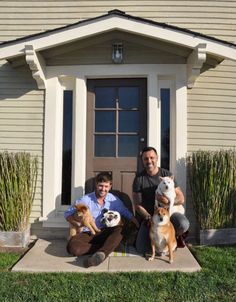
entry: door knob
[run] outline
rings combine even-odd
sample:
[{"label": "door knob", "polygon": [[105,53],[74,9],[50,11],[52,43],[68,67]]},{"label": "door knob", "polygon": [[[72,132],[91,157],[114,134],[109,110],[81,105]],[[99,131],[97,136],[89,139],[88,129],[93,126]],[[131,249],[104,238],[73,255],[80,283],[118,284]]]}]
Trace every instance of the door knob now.
[{"label": "door knob", "polygon": [[140,137],[140,142],[144,142],[145,140],[145,138],[143,136],[141,139]]}]

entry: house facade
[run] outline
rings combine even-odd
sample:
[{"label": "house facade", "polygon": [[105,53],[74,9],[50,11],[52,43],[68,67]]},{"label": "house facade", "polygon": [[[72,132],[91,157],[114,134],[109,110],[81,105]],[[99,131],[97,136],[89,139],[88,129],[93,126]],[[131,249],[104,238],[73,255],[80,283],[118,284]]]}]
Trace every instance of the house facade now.
[{"label": "house facade", "polygon": [[214,150],[234,148],[236,144],[236,18],[236,4],[232,1],[171,1],[167,2],[159,1],[23,1],[1,1],[0,52],[0,151],[26,151],[38,156],[40,164],[36,195],[31,216],[32,232],[41,236],[46,236],[58,229],[67,230],[67,224],[63,217],[64,210],[79,196],[85,193],[94,175],[99,171],[111,171],[114,180],[113,189],[124,192],[131,196],[133,179],[136,171],[142,168],[138,153],[146,145],[155,146],[160,156],[159,165],[172,171],[187,197],[186,206],[193,233],[196,225],[188,189],[186,165],[186,155],[196,150]]}]

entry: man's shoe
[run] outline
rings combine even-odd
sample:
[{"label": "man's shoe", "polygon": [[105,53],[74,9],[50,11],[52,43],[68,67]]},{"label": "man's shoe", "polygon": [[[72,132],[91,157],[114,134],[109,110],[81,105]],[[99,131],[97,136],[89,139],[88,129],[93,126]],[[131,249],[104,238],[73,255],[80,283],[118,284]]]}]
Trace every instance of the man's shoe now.
[{"label": "man's shoe", "polygon": [[95,253],[84,261],[84,267],[88,268],[89,267],[93,266],[97,266],[102,263],[105,259],[106,258],[105,253],[101,252],[97,252]]},{"label": "man's shoe", "polygon": [[189,233],[189,231],[186,231],[186,232],[176,238],[177,242],[177,247],[180,248],[184,248],[186,245],[185,240],[187,237]]},{"label": "man's shoe", "polygon": [[185,247],[185,243],[184,239],[182,235],[181,235],[176,238],[177,242],[177,247],[180,248],[184,248]]}]

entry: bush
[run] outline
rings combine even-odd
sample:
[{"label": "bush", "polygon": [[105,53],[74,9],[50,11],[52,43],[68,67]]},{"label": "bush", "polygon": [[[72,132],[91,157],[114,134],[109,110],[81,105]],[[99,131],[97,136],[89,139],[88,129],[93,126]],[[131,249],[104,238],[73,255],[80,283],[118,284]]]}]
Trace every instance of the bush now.
[{"label": "bush", "polygon": [[202,229],[233,227],[235,226],[236,210],[236,152],[232,150],[226,150],[224,151],[216,151],[212,152],[208,151],[200,151],[194,152],[188,157],[189,173],[189,180],[195,213],[200,227]]},{"label": "bush", "polygon": [[20,152],[18,153],[1,152],[0,155],[0,231],[21,231],[25,229],[29,223],[29,219],[35,194],[37,175],[38,161],[36,157],[32,158],[29,153]]}]

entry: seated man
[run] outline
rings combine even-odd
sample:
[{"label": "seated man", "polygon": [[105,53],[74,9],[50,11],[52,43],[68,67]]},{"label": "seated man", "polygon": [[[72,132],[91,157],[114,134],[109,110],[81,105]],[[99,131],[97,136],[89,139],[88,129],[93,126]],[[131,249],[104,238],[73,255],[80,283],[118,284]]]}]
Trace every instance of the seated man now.
[{"label": "seated man", "polygon": [[[149,230],[148,226],[148,222],[153,214],[154,210],[155,200],[155,192],[160,182],[160,177],[170,176],[172,175],[169,171],[164,169],[157,166],[158,158],[157,152],[155,148],[151,147],[147,147],[143,149],[141,156],[144,168],[142,172],[135,177],[133,184],[133,199],[135,206],[137,212],[141,217],[142,224],[139,231],[136,242],[136,248],[139,253],[144,253],[148,251],[150,247]],[[189,226],[189,222],[185,215],[178,213],[173,213],[170,219],[174,226],[177,238],[178,247],[184,247],[185,245],[184,239],[185,239]],[[179,186],[175,183],[175,190],[176,196],[174,204],[177,205],[184,204],[184,196]],[[168,201],[165,197],[158,195],[158,201],[162,202],[166,204]]]},{"label": "seated man", "polygon": [[[100,221],[102,217],[102,211],[106,209],[119,212],[123,216],[132,222],[138,227],[138,222],[131,212],[127,209],[119,198],[109,192],[112,185],[112,176],[107,172],[100,172],[95,179],[95,191],[84,196],[77,200],[74,204],[85,204],[89,209],[93,217],[98,228],[102,231],[93,235],[84,227],[82,232],[77,234],[70,239],[67,245],[67,251],[74,256],[78,256],[86,254],[90,254],[89,258],[85,260],[84,265],[85,267],[96,266],[103,262],[110,253],[114,251],[122,239],[122,226],[119,225],[114,227],[104,228]],[[73,205],[65,212],[64,216],[68,222],[69,222],[73,225],[78,227],[79,220],[75,222],[74,213],[77,211]]]}]

